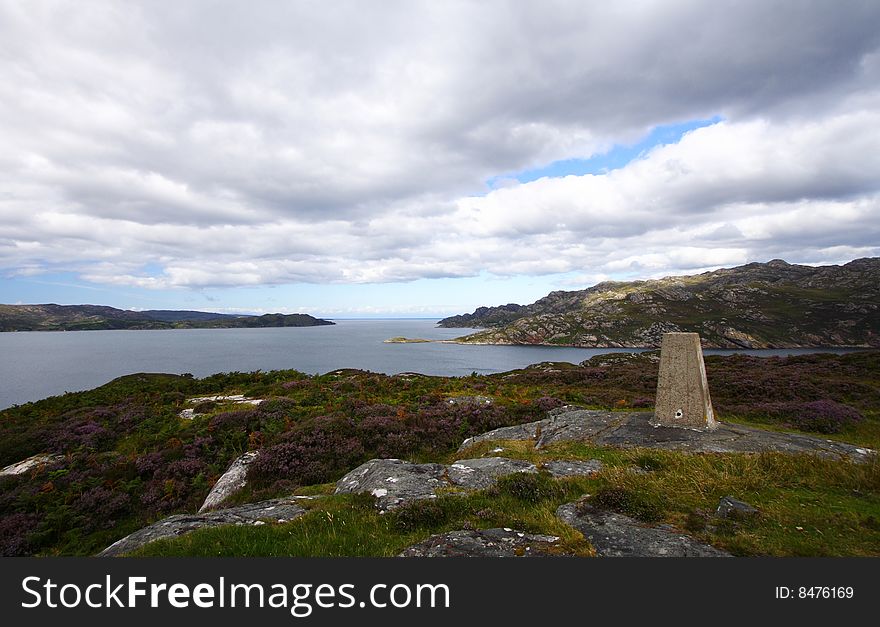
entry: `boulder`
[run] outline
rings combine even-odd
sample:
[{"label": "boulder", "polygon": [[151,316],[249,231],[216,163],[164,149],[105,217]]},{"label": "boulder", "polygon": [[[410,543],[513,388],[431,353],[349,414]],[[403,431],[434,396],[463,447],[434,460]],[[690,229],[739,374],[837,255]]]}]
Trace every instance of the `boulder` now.
[{"label": "boulder", "polygon": [[180,536],[198,529],[228,525],[259,525],[267,523],[283,523],[297,518],[306,512],[297,502],[307,497],[297,497],[291,496],[200,514],[179,514],[164,519],[137,531],[119,540],[99,553],[100,557],[116,556],[128,553],[153,541]]},{"label": "boulder", "polygon": [[694,539],[667,525],[649,526],[641,523],[625,515],[600,509],[584,503],[569,503],[559,507],[556,512],[558,518],[581,532],[593,546],[600,557],[730,557],[728,553]]},{"label": "boulder", "polygon": [[214,509],[229,497],[244,487],[247,483],[247,473],[249,465],[257,458],[259,452],[247,452],[232,462],[224,474],[220,477],[211,490],[200,508],[199,513]]},{"label": "boulder", "polygon": [[560,540],[557,536],[528,534],[507,528],[494,528],[485,530],[463,530],[453,531],[433,536],[404,550],[398,557],[535,557],[559,554],[553,550]]},{"label": "boulder", "polygon": [[377,507],[383,511],[395,508],[405,503],[426,498],[436,498],[438,489],[451,486],[446,477],[446,467],[440,464],[418,464],[397,459],[373,459],[359,466],[337,481],[335,493],[371,493],[377,500]]},{"label": "boulder", "polygon": [[731,496],[723,496],[720,500],[715,513],[716,517],[737,520],[742,520],[758,516],[759,510],[752,505],[736,499]]},{"label": "boulder", "polygon": [[455,485],[469,489],[476,490],[485,489],[495,484],[500,477],[520,472],[533,473],[538,471],[535,465],[528,462],[499,457],[481,458],[460,460],[453,463],[448,469],[448,478]]}]

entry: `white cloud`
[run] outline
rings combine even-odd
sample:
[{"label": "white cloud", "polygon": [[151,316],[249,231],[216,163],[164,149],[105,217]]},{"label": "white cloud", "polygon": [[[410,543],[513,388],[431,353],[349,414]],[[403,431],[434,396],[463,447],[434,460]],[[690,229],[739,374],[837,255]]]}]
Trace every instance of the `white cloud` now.
[{"label": "white cloud", "polygon": [[[98,2],[82,5],[0,2],[0,271],[21,275],[63,268],[94,282],[152,288],[279,284],[295,282],[348,283],[405,281],[425,277],[575,273],[588,277],[676,272],[775,257],[812,264],[880,254],[880,88],[880,5],[854,2],[793,7],[766,3],[559,3],[556,7],[502,3],[336,3],[330,8],[299,4],[186,3],[176,6]],[[689,133],[677,144],[659,147],[621,169],[604,174],[540,180],[483,193],[487,178],[565,158],[587,157],[618,142],[634,141],[655,125],[720,115],[727,121]]]}]

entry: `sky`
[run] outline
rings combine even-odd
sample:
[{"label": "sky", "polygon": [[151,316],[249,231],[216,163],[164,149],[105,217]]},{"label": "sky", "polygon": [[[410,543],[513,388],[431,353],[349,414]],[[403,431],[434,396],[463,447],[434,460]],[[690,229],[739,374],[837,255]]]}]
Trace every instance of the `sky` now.
[{"label": "sky", "polygon": [[581,289],[598,282],[686,274],[777,258],[815,266],[880,255],[880,1],[736,1],[522,2],[304,1],[73,2],[0,0],[0,303],[104,304],[128,309],[192,309],[241,313],[302,312],[329,317],[441,317],[508,302],[530,303],[551,291]]}]

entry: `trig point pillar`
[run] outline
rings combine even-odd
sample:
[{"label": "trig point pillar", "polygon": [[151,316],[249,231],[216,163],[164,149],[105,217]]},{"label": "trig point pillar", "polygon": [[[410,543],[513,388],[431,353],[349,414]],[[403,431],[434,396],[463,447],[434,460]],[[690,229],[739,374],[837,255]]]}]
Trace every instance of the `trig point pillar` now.
[{"label": "trig point pillar", "polygon": [[660,365],[654,415],[650,422],[654,426],[679,427],[700,430],[712,430],[717,427],[710,398],[699,335],[695,333],[665,333],[662,339]]}]

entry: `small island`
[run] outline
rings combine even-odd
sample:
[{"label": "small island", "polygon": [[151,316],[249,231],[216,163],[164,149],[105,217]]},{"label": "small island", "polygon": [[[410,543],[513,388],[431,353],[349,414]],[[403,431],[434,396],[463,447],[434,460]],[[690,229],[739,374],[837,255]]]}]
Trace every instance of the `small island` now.
[{"label": "small island", "polygon": [[0,332],[27,331],[123,330],[217,328],[310,327],[336,324],[332,321],[313,317],[308,314],[286,314],[242,315],[195,311],[157,310],[137,311],[123,310],[107,306],[42,304],[32,305],[0,305]]},{"label": "small island", "polygon": [[422,338],[408,338],[400,336],[386,339],[383,343],[429,343],[435,340],[431,340]]}]

